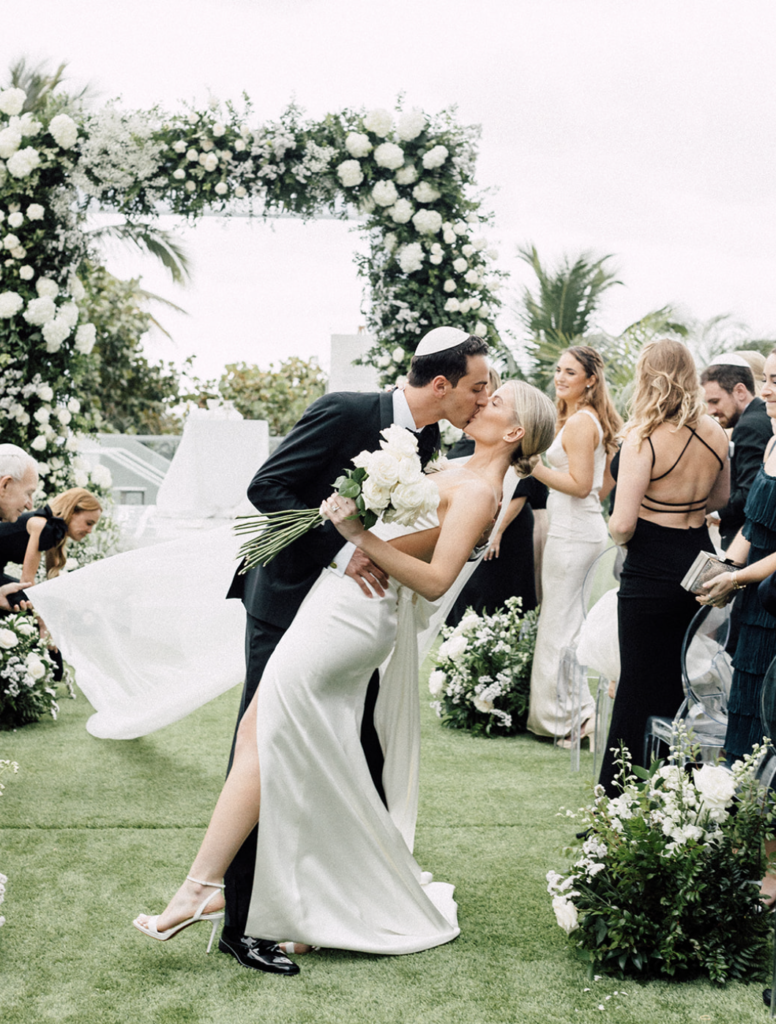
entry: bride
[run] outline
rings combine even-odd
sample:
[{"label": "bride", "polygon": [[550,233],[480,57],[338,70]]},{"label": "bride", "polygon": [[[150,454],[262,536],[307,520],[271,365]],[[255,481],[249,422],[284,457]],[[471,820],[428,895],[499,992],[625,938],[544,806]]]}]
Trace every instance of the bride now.
[{"label": "bride", "polygon": [[[468,428],[477,446],[467,465],[435,474],[440,497],[436,523],[387,540],[363,528],[352,501],[333,494],[321,508],[345,539],[353,542],[392,578],[383,599],[368,599],[348,581],[324,571],[269,661],[258,691],[239,726],[234,763],[188,877],[160,916],[139,915],[133,924],[146,935],[164,941],[198,920],[212,921],[211,944],[223,905],[221,878],[248,833],[260,822],[255,876],[247,932],[273,942],[292,939],[304,946],[323,946],[385,954],[411,953],[448,942],[459,934],[452,886],[432,882],[411,856],[414,816],[404,805],[414,784],[403,746],[402,705],[417,688],[415,630],[418,607],[441,596],[454,580],[496,513],[504,475],[510,464],[525,475],[554,437],[555,408],[545,395],[524,382],[508,382],[497,391]],[[373,785],[360,743],[360,718],[371,673],[391,655],[391,662],[382,680],[378,724],[386,755],[386,809]]]}]

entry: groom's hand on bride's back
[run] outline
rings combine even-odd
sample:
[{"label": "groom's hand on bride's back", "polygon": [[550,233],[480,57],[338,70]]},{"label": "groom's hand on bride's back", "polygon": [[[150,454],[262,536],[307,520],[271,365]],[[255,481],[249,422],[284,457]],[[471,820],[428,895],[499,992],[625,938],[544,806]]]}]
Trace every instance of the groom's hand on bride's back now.
[{"label": "groom's hand on bride's back", "polygon": [[372,562],[360,549],[356,549],[344,573],[355,580],[367,597],[377,596],[382,597],[388,584],[388,577],[385,572]]}]

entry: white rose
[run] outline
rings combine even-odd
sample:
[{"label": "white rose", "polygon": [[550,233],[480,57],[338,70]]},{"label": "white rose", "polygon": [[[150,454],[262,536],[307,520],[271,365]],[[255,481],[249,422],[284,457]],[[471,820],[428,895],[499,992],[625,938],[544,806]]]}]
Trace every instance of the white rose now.
[{"label": "white rose", "polygon": [[80,280],[75,275],[71,275],[68,280],[68,290],[74,301],[79,302],[85,297],[85,289]]},{"label": "white rose", "polygon": [[450,228],[446,228],[443,232],[443,241],[448,245],[453,245],[457,241],[457,237],[454,231]]},{"label": "white rose", "polygon": [[479,309],[482,304],[482,301],[479,297],[475,296],[468,299],[468,302],[471,309]]},{"label": "white rose", "polygon": [[86,487],[88,483],[88,474],[83,470],[78,469],[74,471],[73,478],[76,486],[81,487]]},{"label": "white rose", "polygon": [[200,158],[200,162],[206,172],[212,172],[218,167],[218,158],[215,153],[209,152],[204,154]]},{"label": "white rose", "polygon": [[71,328],[77,324],[79,316],[79,309],[75,302],[66,302],[59,309],[58,316]]},{"label": "white rose", "polygon": [[199,162],[200,155],[197,149],[192,147],[187,150],[186,154],[186,158],[191,162]]},{"label": "white rose", "polygon": [[382,108],[378,108],[369,112],[364,122],[364,127],[368,130],[381,137],[385,137],[391,132],[393,121],[392,115],[386,110]]},{"label": "white rose", "polygon": [[396,188],[392,181],[388,180],[386,181],[378,181],[373,188],[371,194],[376,204],[383,207],[392,206],[398,198],[398,193]]},{"label": "white rose", "polygon": [[71,422],[72,416],[70,412],[65,408],[57,408],[56,415],[59,421],[63,426],[67,426]]},{"label": "white rose", "polygon": [[395,232],[389,232],[384,237],[384,241],[385,247],[388,252],[393,252],[396,248],[398,244],[398,238]]},{"label": "white rose", "polygon": [[173,173],[173,178],[177,180],[181,180],[185,179],[185,170],[181,168],[177,168]]},{"label": "white rose", "polygon": [[462,236],[466,234],[468,227],[466,223],[461,222],[455,225],[453,229],[458,236]]},{"label": "white rose", "polygon": [[37,435],[30,444],[32,448],[37,451],[42,451],[46,449],[48,443],[47,438],[43,435]]},{"label": "white rose", "polygon": [[42,400],[40,401],[48,402],[52,401],[54,397],[53,389],[48,385],[40,385],[37,390],[37,396]]},{"label": "white rose", "polygon": [[112,474],[108,467],[98,463],[91,471],[91,477],[94,484],[100,487],[109,488],[112,486]]},{"label": "white rose", "polygon": [[479,273],[476,269],[472,268],[466,272],[465,277],[466,282],[470,284],[475,285],[480,282],[480,277]]},{"label": "white rose", "polygon": [[379,486],[370,476],[364,482],[362,486],[362,496],[366,508],[378,514],[382,512],[388,505],[390,498],[390,490]]},{"label": "white rose", "polygon": [[9,232],[3,239],[3,245],[7,250],[11,250],[19,246],[20,242],[17,236]]},{"label": "white rose", "polygon": [[486,254],[489,258],[493,260],[497,260],[500,252],[496,249],[492,248],[487,250]]},{"label": "white rose", "polygon": [[469,299],[465,299],[460,302],[459,309],[460,313],[468,313],[471,307],[471,302]]},{"label": "white rose", "polygon": [[488,243],[486,237],[481,236],[472,240],[475,248],[479,251],[483,250],[487,248]]},{"label": "white rose", "polygon": [[34,276],[34,272],[33,268],[29,265],[24,265],[19,268],[19,275],[22,280],[31,280]]},{"label": "white rose", "polygon": [[390,356],[384,353],[375,358],[375,362],[378,368],[386,368],[391,365],[392,360]]},{"label": "white rose", "polygon": [[421,466],[420,459],[416,457],[414,458],[402,458],[399,464],[399,483],[403,485],[410,485],[415,484],[424,479],[423,472]]},{"label": "white rose", "polygon": [[0,647],[7,649],[13,649],[19,642],[16,633],[9,629],[5,628],[0,628]]},{"label": "white rose", "polygon": [[429,261],[434,265],[440,265],[443,261],[443,257],[438,254],[433,254],[429,257]]},{"label": "white rose", "polygon": [[44,296],[32,300],[27,304],[27,308],[23,314],[28,323],[38,326],[42,325],[53,319],[56,314],[56,307],[52,298],[48,296]]},{"label": "white rose", "polygon": [[234,194],[237,198],[241,198],[247,195],[247,190],[242,186],[238,186],[235,189]]},{"label": "white rose", "polygon": [[48,423],[50,416],[50,409],[43,407],[39,407],[33,415],[33,418],[40,424]]},{"label": "white rose", "polygon": [[240,152],[246,151],[246,146],[245,142],[241,139],[237,139],[234,143],[234,147],[235,151]]},{"label": "white rose", "polygon": [[409,274],[421,269],[423,264],[424,256],[422,247],[419,242],[403,246],[397,254],[397,259],[404,273]]},{"label": "white rose", "polygon": [[404,360],[406,354],[404,349],[400,346],[397,346],[392,353],[392,361],[398,364]]},{"label": "white rose", "polygon": [[24,90],[17,88],[10,88],[0,92],[0,112],[12,116],[20,115],[26,99],[26,94]]},{"label": "white rose", "polygon": [[441,145],[437,145],[423,155],[423,165],[426,170],[434,169],[441,166],[445,161],[449,154],[448,149]]},{"label": "white rose", "polygon": [[59,293],[59,288],[55,281],[49,278],[43,277],[36,282],[36,290],[39,297],[56,298]]},{"label": "white rose", "polygon": [[358,185],[363,181],[364,177],[360,164],[358,160],[353,159],[344,161],[337,166],[336,170],[342,184],[346,187],[354,187]]},{"label": "white rose", "polygon": [[7,159],[11,157],[19,148],[22,142],[22,136],[20,130],[15,127],[9,126],[0,131],[0,157]]},{"label": "white rose", "polygon": [[[200,146],[203,151],[207,153],[211,151],[215,148],[212,140],[205,138],[200,140]],[[202,158],[200,155],[200,162],[202,162]]]},{"label": "white rose", "polygon": [[30,417],[28,413],[22,409],[22,412],[17,412],[16,419],[19,424],[23,426],[27,426],[30,422]]},{"label": "white rose", "polygon": [[214,137],[218,138],[222,137],[225,133],[226,129],[224,125],[216,121],[212,127],[212,132]]},{"label": "white rose", "polygon": [[347,135],[345,142],[345,146],[349,154],[356,158],[364,158],[372,149],[372,145],[369,139],[364,133],[352,132]]},{"label": "white rose", "polygon": [[25,248],[21,246],[17,246],[12,249],[10,255],[17,259],[22,259],[26,257],[27,253]]},{"label": "white rose", "polygon": [[441,644],[438,653],[438,658],[443,659],[456,660],[464,653],[468,646],[468,641],[466,637],[461,635],[453,635]]},{"label": "white rose", "polygon": [[176,153],[181,154],[185,152],[187,148],[187,143],[184,139],[179,139],[173,144],[172,148]]},{"label": "white rose", "polygon": [[42,678],[46,672],[46,667],[38,655],[33,652],[27,655],[26,662],[27,671],[32,675],[33,679],[38,680]]},{"label": "white rose", "polygon": [[447,312],[458,312],[460,308],[460,304],[457,298],[451,297],[446,302],[443,309]]},{"label": "white rose", "polygon": [[395,511],[389,518],[404,525],[411,525],[423,511],[427,504],[427,485],[436,490],[431,482],[423,477],[413,483],[407,484],[399,483],[394,487],[391,498]]},{"label": "white rose", "polygon": [[450,279],[449,279],[444,282],[443,287],[444,291],[450,293],[455,291],[457,287],[456,282]]},{"label": "white rose", "polygon": [[21,179],[28,176],[40,163],[40,159],[37,151],[31,147],[27,147],[14,153],[7,162],[7,170],[13,177]]},{"label": "white rose", "polygon": [[481,322],[478,322],[475,327],[472,333],[478,337],[485,337],[487,334],[487,329],[486,325]]},{"label": "white rose", "polygon": [[494,707],[493,701],[485,699],[478,695],[474,697],[472,702],[476,710],[485,714],[492,712]]},{"label": "white rose", "polygon": [[401,185],[409,185],[413,183],[417,180],[418,174],[416,169],[412,164],[397,170],[395,177],[396,181]]},{"label": "white rose", "polygon": [[400,115],[397,125],[397,134],[400,139],[404,141],[409,141],[416,138],[425,129],[426,118],[422,111],[418,109],[414,109]]},{"label": "white rose", "polygon": [[368,477],[379,488],[390,488],[397,484],[399,475],[399,460],[388,452],[381,450],[371,454],[367,468]]},{"label": "white rose", "polygon": [[442,671],[437,669],[430,674],[428,683],[430,694],[435,698],[439,697],[443,693],[447,680],[446,674]]},{"label": "white rose", "polygon": [[194,192],[196,189],[196,185],[194,181],[188,180],[185,184],[185,189],[190,192]]},{"label": "white rose", "polygon": [[70,412],[76,414],[80,412],[80,401],[76,398],[72,398],[67,402],[67,407]]},{"label": "white rose", "polygon": [[726,816],[726,812],[735,794],[735,780],[733,774],[725,767],[704,764],[701,768],[694,771],[694,778],[695,786],[700,794],[702,806],[705,810],[709,811],[715,820],[720,820]]},{"label": "white rose", "polygon": [[435,210],[422,209],[415,214],[412,219],[413,224],[418,232],[422,234],[436,234],[441,229],[442,223],[442,216]]},{"label": "white rose", "polygon": [[380,166],[391,170],[395,170],[403,166],[404,162],[404,153],[400,146],[393,143],[387,142],[376,147],[373,155],[376,163]]},{"label": "white rose", "polygon": [[459,257],[453,261],[453,266],[454,270],[458,273],[464,273],[468,268],[468,263],[466,259]]},{"label": "white rose", "polygon": [[77,126],[74,120],[66,114],[59,114],[52,119],[49,125],[49,132],[55,140],[62,148],[67,149],[71,148],[77,140],[78,136],[78,131]]},{"label": "white rose", "polygon": [[220,182],[216,185],[214,190],[216,194],[221,195],[227,194],[228,189],[228,185],[224,182]]},{"label": "white rose", "polygon": [[400,199],[391,207],[387,211],[391,218],[395,223],[402,224],[406,223],[412,218],[414,207],[407,199]]},{"label": "white rose", "polygon": [[90,354],[94,346],[96,339],[96,328],[94,324],[88,323],[78,327],[75,340],[75,349],[79,352],[86,355]]},{"label": "white rose", "polygon": [[462,247],[462,251],[465,257],[469,257],[475,253],[475,247],[471,244],[467,243]]},{"label": "white rose", "polygon": [[412,458],[417,455],[418,443],[416,437],[412,432],[397,424],[393,424],[381,431],[381,438],[380,445],[383,450],[391,453],[398,459]]},{"label": "white rose", "polygon": [[10,291],[0,293],[0,318],[10,318],[16,315],[24,305],[24,300],[18,293]]},{"label": "white rose", "polygon": [[578,928],[578,914],[575,906],[571,901],[561,896],[557,896],[553,898],[552,903],[558,925],[569,935]]},{"label": "white rose", "polygon": [[8,217],[8,222],[9,226],[15,229],[20,227],[24,222],[24,216],[21,212],[17,211],[12,213]]},{"label": "white rose", "polygon": [[425,203],[431,203],[440,198],[441,193],[426,182],[420,182],[413,190],[413,196],[418,202]]}]

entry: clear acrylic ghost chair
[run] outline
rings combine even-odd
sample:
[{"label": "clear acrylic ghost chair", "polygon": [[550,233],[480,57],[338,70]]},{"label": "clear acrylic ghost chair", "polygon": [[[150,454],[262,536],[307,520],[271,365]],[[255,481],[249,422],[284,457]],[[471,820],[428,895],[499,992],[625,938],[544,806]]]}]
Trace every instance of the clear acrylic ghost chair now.
[{"label": "clear acrylic ghost chair", "polygon": [[[571,720],[570,737],[570,749],[571,771],[578,771],[580,767],[580,753],[582,721],[582,696],[592,681],[598,684],[596,719],[598,724],[598,703],[602,690],[606,694],[609,680],[601,677],[596,673],[588,675],[588,667],[581,663],[577,655],[578,635],[570,645],[561,650],[557,682],[556,703],[558,714],[556,721],[556,744],[562,727],[560,722]],[[613,544],[596,558],[586,573],[581,592],[583,619],[587,617],[590,610],[605,593],[618,585],[619,572],[616,576],[618,548]],[[595,750],[598,736],[598,727],[591,745]]]},{"label": "clear acrylic ghost chair", "polygon": [[701,761],[715,761],[723,747],[727,725],[727,706],[733,674],[732,659],[725,649],[729,635],[732,602],[724,607],[702,606],[692,619],[685,634],[681,654],[681,665],[684,700],[673,719],[653,715],[647,722],[644,745],[644,763],[648,764],[659,755],[663,744],[670,746],[679,722],[683,722],[691,739],[701,746]]}]

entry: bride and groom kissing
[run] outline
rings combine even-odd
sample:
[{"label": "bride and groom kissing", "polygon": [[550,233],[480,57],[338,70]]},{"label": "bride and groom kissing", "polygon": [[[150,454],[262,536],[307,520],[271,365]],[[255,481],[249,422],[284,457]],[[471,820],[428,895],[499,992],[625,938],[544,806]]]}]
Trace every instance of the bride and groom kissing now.
[{"label": "bride and groom kissing", "polygon": [[[247,967],[287,975],[300,970],[285,954],[319,946],[392,954],[414,952],[447,942],[459,933],[452,886],[432,882],[411,856],[417,801],[417,632],[418,596],[434,601],[452,584],[496,510],[504,474],[511,461],[523,470],[553,439],[555,417],[553,403],[529,385],[513,383],[488,396],[487,344],[453,327],[429,331],[417,347],[406,388],[378,394],[330,394],[314,403],[253,479],[247,494],[262,513],[315,507],[323,502],[329,520],[279,553],[270,564],[235,577],[228,596],[242,598],[246,612],[246,678],[227,780],[191,874],[161,916],[136,918],[136,928],[163,941],[197,920],[225,921],[218,947]],[[337,476],[359,452],[378,448],[381,430],[395,423],[417,432],[420,459],[426,462],[439,446],[438,420],[444,418],[474,434],[479,447],[468,466],[435,475],[440,491],[439,521],[381,539],[381,530],[364,531],[350,499],[326,499]]]}]

